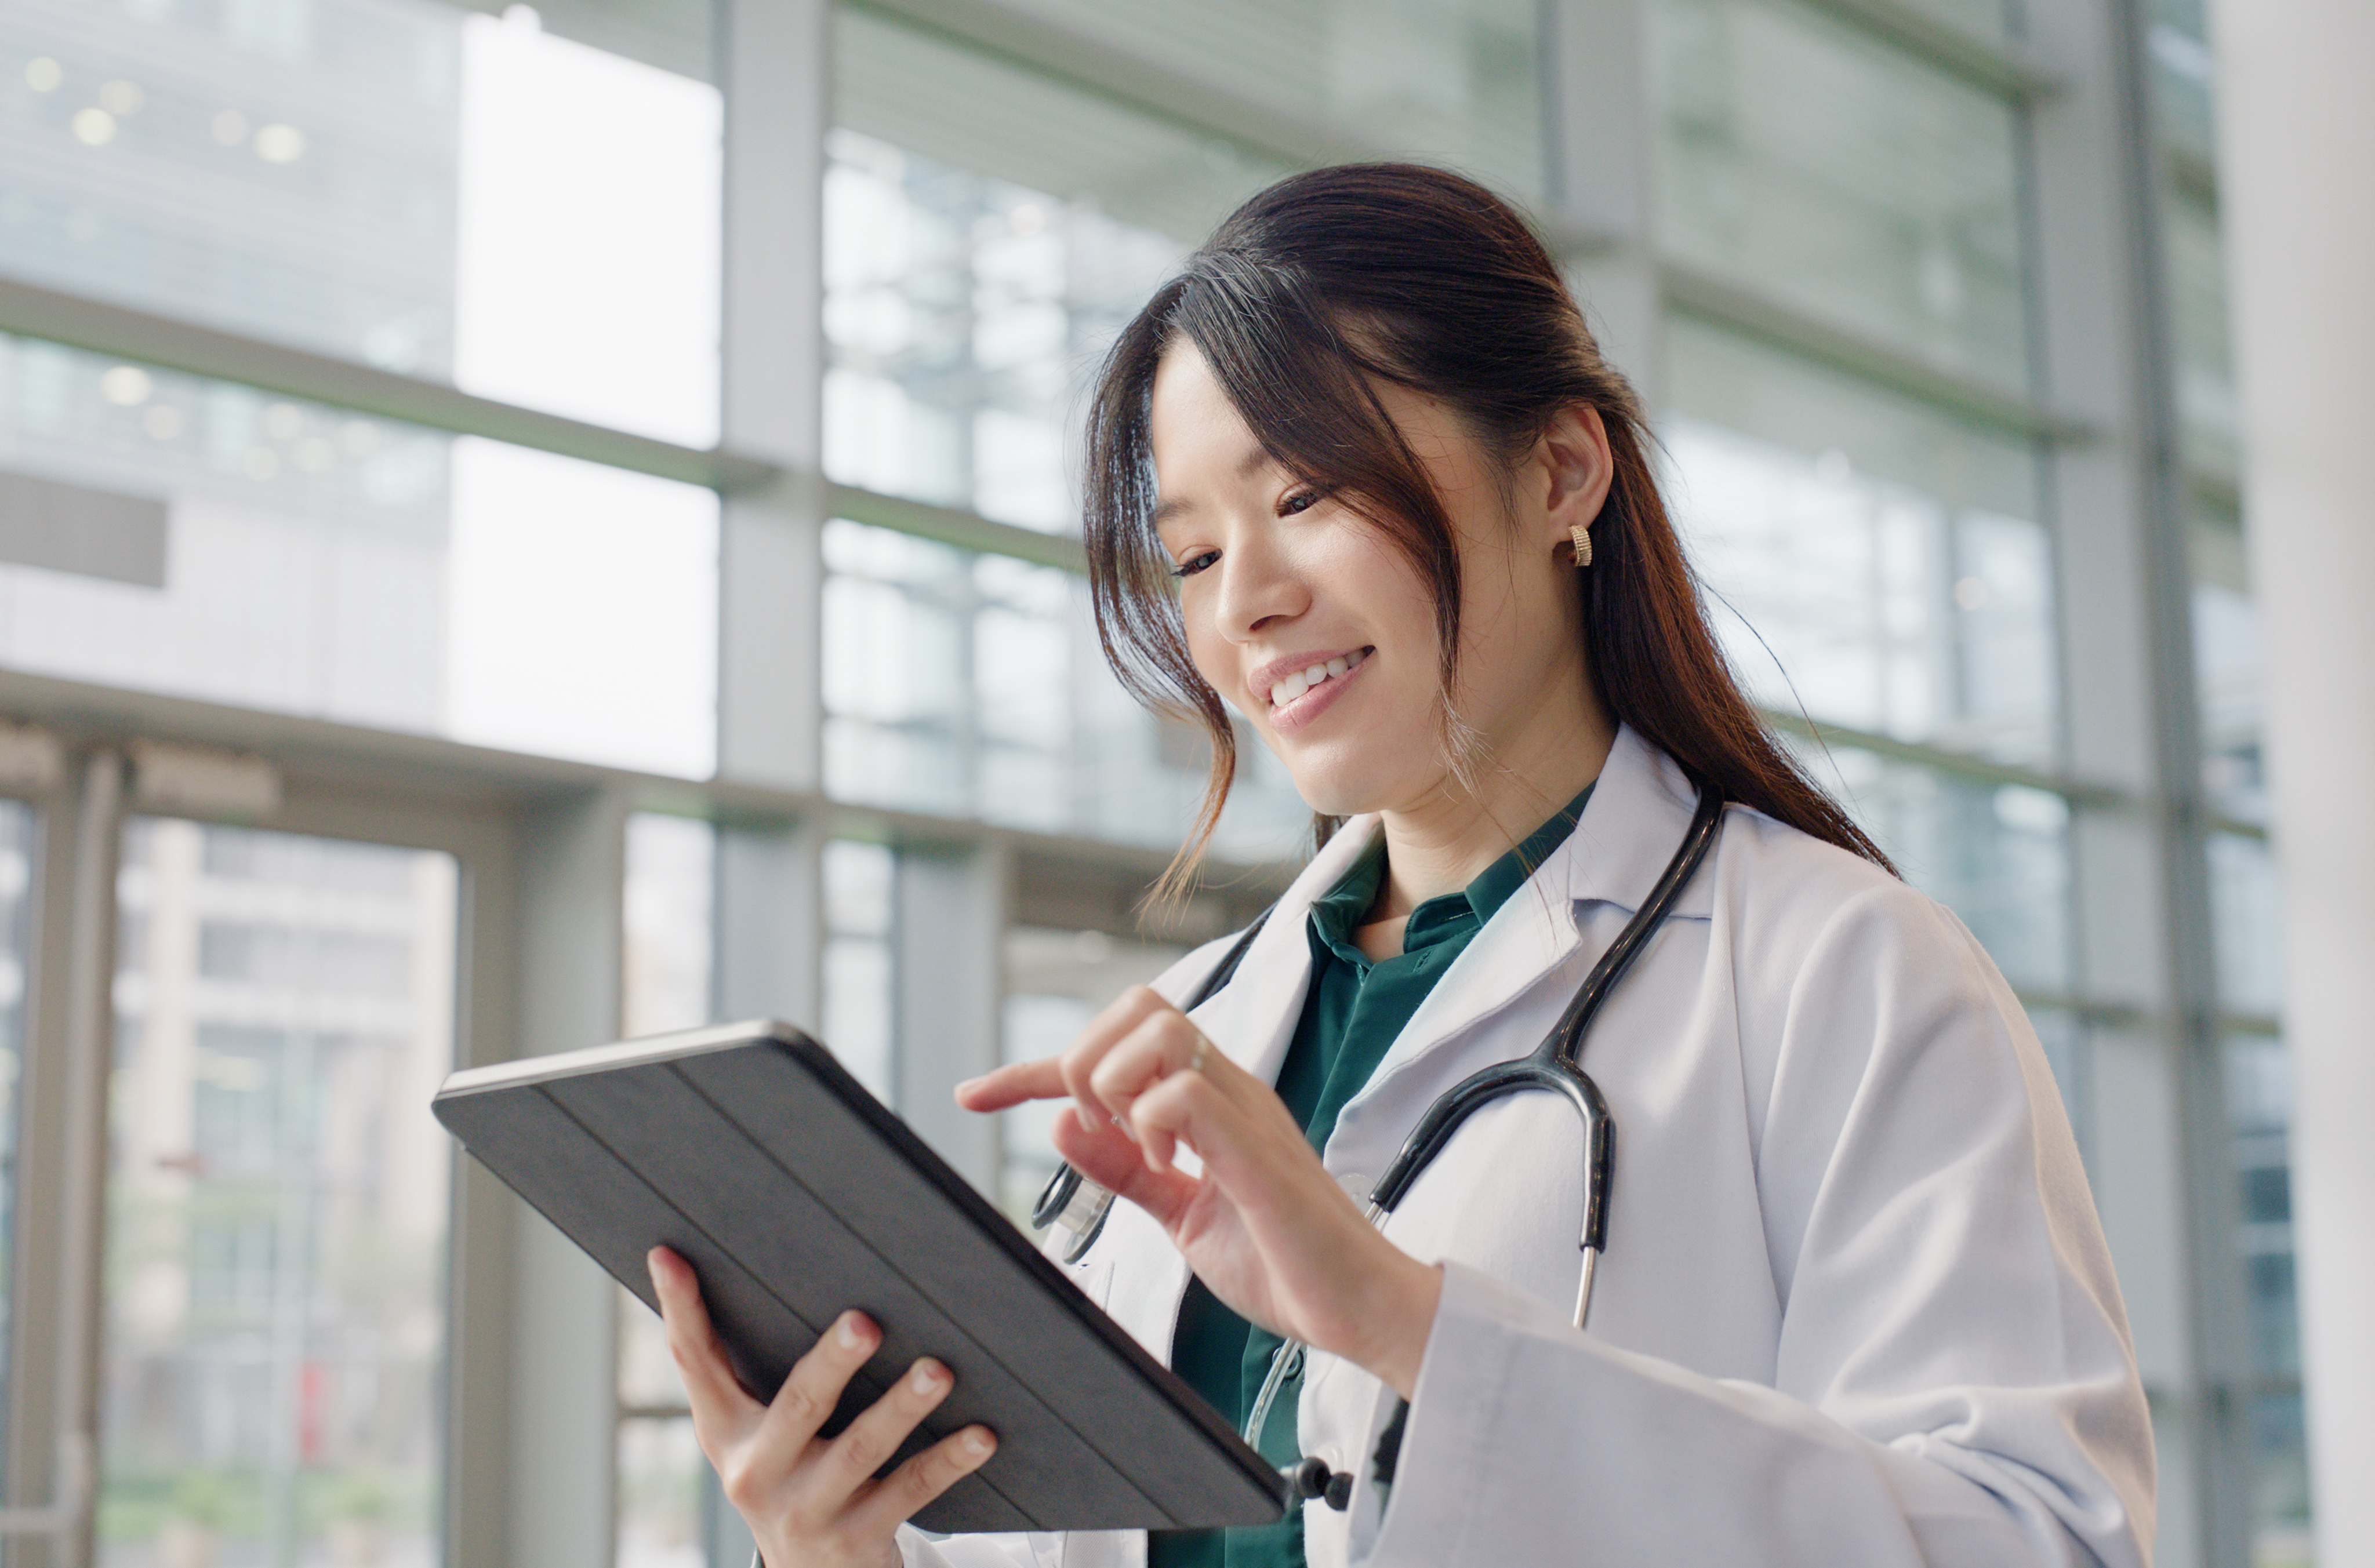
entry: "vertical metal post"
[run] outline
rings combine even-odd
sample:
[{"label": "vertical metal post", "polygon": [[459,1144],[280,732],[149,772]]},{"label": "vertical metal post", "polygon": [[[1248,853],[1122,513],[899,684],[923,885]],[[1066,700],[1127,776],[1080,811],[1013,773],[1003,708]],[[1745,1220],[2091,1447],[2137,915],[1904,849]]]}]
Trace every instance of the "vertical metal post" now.
[{"label": "vertical metal post", "polygon": [[2065,86],[2030,108],[2039,388],[2056,405],[2100,428],[2104,439],[2050,454],[2047,508],[2055,530],[2069,772],[2133,797],[2133,807],[2084,807],[2073,814],[2079,989],[2090,999],[2133,1012],[2134,1025],[2097,1027],[2092,1043],[2093,1180],[2125,1291],[2155,1417],[2161,1489],[2157,1559],[2166,1568],[2240,1564],[2246,1557],[2248,1451],[2231,1363],[2243,1337],[2220,1056],[2190,619],[2191,595],[2156,206],[2158,169],[2143,77],[2144,18],[2136,0],[2031,7],[2032,43]]},{"label": "vertical metal post", "polygon": [[[513,1200],[508,1360],[508,1568],[600,1568],[613,1559],[617,1362],[616,1287],[604,1271],[539,1216]],[[626,801],[615,792],[601,791],[529,809],[518,819],[518,1055],[530,1055],[600,1043],[614,1038],[619,1023]]]},{"label": "vertical metal post", "polygon": [[2336,1566],[2375,1561],[2375,1256],[2367,1217],[2375,1210],[2375,1144],[2366,1130],[2375,1105],[2375,1041],[2366,978],[2375,929],[2367,887],[2375,877],[2375,827],[2362,801],[2375,755],[2375,538],[2365,476],[2366,428],[2375,418],[2375,312],[2366,283],[2375,273],[2375,200],[2354,156],[2375,140],[2375,109],[2363,77],[2375,48],[2375,14],[2363,5],[2221,0],[2212,7],[2217,46],[2221,193],[2251,465],[2245,480],[2252,578],[2266,643],[2266,735],[2284,884],[2286,1030],[2293,1073],[2292,1187],[2317,1562]]},{"label": "vertical metal post", "polygon": [[[124,783],[121,755],[105,749],[87,757],[77,785],[44,812],[24,1096],[18,1220],[19,1301],[25,1310],[14,1326],[9,1493],[25,1507],[13,1510],[7,1560],[14,1568],[78,1568],[93,1555],[105,1198],[107,1087],[112,1066],[116,872]],[[31,1280],[49,1285],[45,1292],[24,1290]]]},{"label": "vertical metal post", "polygon": [[788,477],[766,490],[726,497],[721,533],[719,773],[722,777],[791,789],[813,789],[819,779],[821,569],[818,540],[825,504],[821,477],[823,140],[829,118],[832,29],[828,0],[720,0],[718,78],[725,94],[723,341],[723,431],[727,447],[782,465]]},{"label": "vertical metal post", "polygon": [[[813,792],[821,786],[821,530],[826,502],[821,468],[823,169],[831,104],[833,17],[832,0],[717,0],[717,78],[725,96],[723,427],[725,445],[777,462],[787,476],[767,490],[724,498],[720,551],[719,777]],[[727,1018],[770,1015],[813,1025],[819,1014],[822,916],[820,831],[811,823],[721,823],[716,863],[714,973],[718,1011]],[[715,1568],[741,1568],[753,1557],[749,1534],[706,1475],[703,1508],[706,1553]]]},{"label": "vertical metal post", "polygon": [[894,907],[894,1079],[899,1106],[909,1125],[979,1189],[995,1196],[1000,1155],[996,1123],[957,1108],[951,1094],[954,1084],[994,1067],[999,1059],[1003,969],[1001,945],[1010,895],[1011,855],[1002,843],[993,841],[968,849],[902,848],[897,860]]},{"label": "vertical metal post", "polygon": [[1549,205],[1566,230],[1597,237],[1604,247],[1566,260],[1603,351],[1654,404],[1657,387],[1660,311],[1653,220],[1654,112],[1650,92],[1648,22],[1642,0],[1543,0],[1539,18]]}]

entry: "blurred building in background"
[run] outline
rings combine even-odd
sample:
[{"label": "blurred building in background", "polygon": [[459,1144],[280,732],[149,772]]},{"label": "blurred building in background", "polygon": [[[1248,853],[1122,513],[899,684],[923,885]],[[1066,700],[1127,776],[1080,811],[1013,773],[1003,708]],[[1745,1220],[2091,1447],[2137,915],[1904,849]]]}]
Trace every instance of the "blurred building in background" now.
[{"label": "blurred building in background", "polygon": [[1087,617],[1073,479],[1082,391],[1117,325],[1235,202],[1298,166],[1409,155],[1470,171],[1533,211],[1658,419],[1678,514],[1750,689],[1912,878],[1958,911],[2019,989],[2055,1062],[2120,1263],[2162,1445],[2161,1562],[2270,1568],[2310,1561],[2275,914],[2212,134],[2215,62],[2197,0],[558,0],[538,9],[411,0],[14,0],[0,15],[0,1431],[10,1501],[50,1503],[80,1435],[97,1443],[96,1495],[0,1547],[7,1565],[741,1564],[650,1316],[453,1155],[424,1102],[448,1067],[761,1012],[809,1023],[986,1189],[1016,1209],[1049,1167],[1043,1121],[968,1126],[945,1086],[990,1064],[1058,1048],[1106,997],[1260,908],[1301,849],[1306,815],[1270,758],[1246,759],[1207,891],[1158,928],[1137,907],[1201,794],[1202,741],[1132,708],[1104,668]]}]

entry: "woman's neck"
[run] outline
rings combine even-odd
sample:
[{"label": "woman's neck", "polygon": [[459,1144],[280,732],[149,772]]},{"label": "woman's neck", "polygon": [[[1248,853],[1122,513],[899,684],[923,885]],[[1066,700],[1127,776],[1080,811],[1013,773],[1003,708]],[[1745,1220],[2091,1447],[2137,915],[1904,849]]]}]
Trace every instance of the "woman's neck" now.
[{"label": "woman's neck", "polygon": [[1387,809],[1381,814],[1387,868],[1367,920],[1399,922],[1427,899],[1459,890],[1597,780],[1614,740],[1613,727],[1596,713],[1592,720],[1552,737],[1530,755],[1489,761],[1479,770],[1471,791],[1447,779],[1428,798],[1411,809]]}]

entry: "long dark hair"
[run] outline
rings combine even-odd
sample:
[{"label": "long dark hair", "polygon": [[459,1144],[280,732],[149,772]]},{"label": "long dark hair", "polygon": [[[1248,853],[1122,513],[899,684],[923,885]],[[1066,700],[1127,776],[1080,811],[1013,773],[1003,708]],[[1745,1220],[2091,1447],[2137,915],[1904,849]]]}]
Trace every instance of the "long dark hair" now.
[{"label": "long dark hair", "polygon": [[[1564,410],[1585,405],[1600,413],[1613,456],[1613,483],[1592,530],[1593,563],[1579,575],[1589,670],[1605,710],[1731,798],[1893,871],[1885,855],[1777,741],[1740,688],[1715,638],[1653,475],[1645,415],[1632,388],[1602,356],[1549,252],[1520,214],[1472,180],[1424,165],[1374,163],[1314,170],[1282,180],[1239,207],[1123,330],[1104,364],[1087,421],[1084,534],[1098,632],[1105,655],[1128,690],[1157,712],[1200,723],[1211,741],[1211,772],[1201,812],[1157,895],[1181,891],[1209,844],[1235,772],[1236,738],[1224,704],[1190,659],[1170,567],[1151,524],[1157,498],[1149,439],[1151,389],[1163,351],[1181,336],[1192,342],[1269,455],[1305,482],[1346,501],[1403,553],[1436,597],[1444,690],[1451,691],[1462,600],[1456,536],[1425,469],[1376,396],[1377,383],[1394,383],[1443,401],[1506,463],[1515,464]],[[1323,843],[1338,820],[1321,816],[1316,831]]]}]

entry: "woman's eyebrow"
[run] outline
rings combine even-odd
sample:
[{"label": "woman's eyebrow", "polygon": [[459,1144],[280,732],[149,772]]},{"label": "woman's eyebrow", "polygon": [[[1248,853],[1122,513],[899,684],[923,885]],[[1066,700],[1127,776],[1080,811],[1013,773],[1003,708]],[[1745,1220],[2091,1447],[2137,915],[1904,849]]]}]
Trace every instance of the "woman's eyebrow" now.
[{"label": "woman's eyebrow", "polygon": [[[1240,480],[1250,478],[1275,460],[1268,450],[1258,443],[1251,447],[1238,464],[1235,477]],[[1186,514],[1195,509],[1196,503],[1192,498],[1176,498],[1160,501],[1152,513],[1152,525],[1158,528],[1165,522]]]}]

